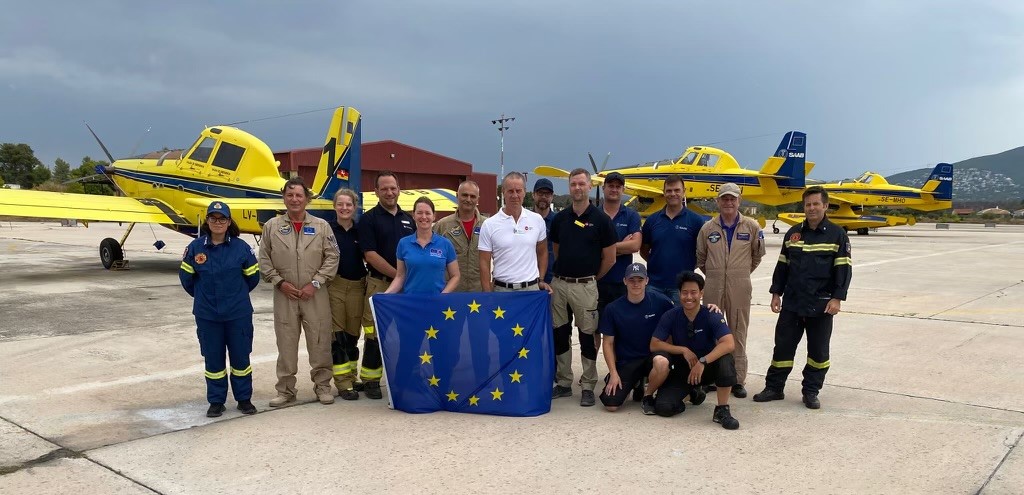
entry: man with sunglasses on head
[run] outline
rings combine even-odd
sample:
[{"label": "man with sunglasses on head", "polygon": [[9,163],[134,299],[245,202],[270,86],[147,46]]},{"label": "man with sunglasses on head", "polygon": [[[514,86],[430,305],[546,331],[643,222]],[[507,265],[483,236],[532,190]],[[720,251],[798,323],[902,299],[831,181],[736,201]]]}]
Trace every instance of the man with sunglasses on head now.
[{"label": "man with sunglasses on head", "polygon": [[658,389],[654,402],[654,413],[667,418],[685,411],[684,397],[689,390],[692,405],[699,405],[705,399],[700,385],[717,385],[717,403],[712,420],[731,430],[739,428],[739,423],[731,414],[728,402],[732,386],[736,385],[736,372],[732,352],[736,344],[724,317],[701,305],[705,280],[701,275],[688,271],[678,275],[679,305],[663,315],[650,341],[650,349],[654,354],[652,359],[653,369],[649,379],[649,390]]}]

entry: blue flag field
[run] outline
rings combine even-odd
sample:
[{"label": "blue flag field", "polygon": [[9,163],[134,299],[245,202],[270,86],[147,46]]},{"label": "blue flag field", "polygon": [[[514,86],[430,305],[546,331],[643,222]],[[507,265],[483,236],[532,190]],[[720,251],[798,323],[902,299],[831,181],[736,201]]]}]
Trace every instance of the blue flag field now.
[{"label": "blue flag field", "polygon": [[459,293],[436,295],[404,294],[376,294],[371,299],[391,403],[395,409],[412,413],[424,413],[444,410],[448,411],[511,416],[535,416],[549,412],[554,371],[553,343],[549,294],[545,291],[493,293]]}]

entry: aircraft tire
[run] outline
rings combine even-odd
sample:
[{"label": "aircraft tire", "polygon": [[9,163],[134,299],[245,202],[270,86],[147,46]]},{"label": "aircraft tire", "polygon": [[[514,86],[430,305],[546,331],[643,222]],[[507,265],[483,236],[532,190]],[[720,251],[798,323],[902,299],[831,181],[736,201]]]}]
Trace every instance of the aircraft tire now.
[{"label": "aircraft tire", "polygon": [[780,233],[780,229],[778,227],[774,226],[773,227],[773,232],[774,234],[778,234]]},{"label": "aircraft tire", "polygon": [[105,238],[100,242],[99,250],[101,261],[105,269],[111,269],[115,262],[120,261],[124,259],[123,251],[118,241],[112,238]]},{"label": "aircraft tire", "polygon": [[869,235],[869,229],[867,228],[860,228],[856,230],[856,233],[859,235]]}]

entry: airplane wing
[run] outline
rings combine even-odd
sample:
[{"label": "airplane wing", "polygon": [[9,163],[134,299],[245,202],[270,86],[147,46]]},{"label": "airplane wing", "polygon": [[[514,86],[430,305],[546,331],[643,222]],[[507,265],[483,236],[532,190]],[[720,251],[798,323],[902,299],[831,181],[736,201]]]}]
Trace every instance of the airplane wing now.
[{"label": "airplane wing", "polygon": [[[624,188],[624,192],[631,196],[654,197],[659,197],[663,194],[663,190],[658,188],[640,184],[634,181],[629,181],[628,176]],[[545,177],[562,178],[569,178],[569,171],[546,165],[541,165],[534,168],[534,173]],[[604,178],[597,175],[591,175],[593,185],[599,187],[603,185]]]},{"label": "airplane wing", "polygon": [[193,225],[167,204],[155,199],[69,193],[27,190],[14,190],[2,189],[0,193],[0,215],[33,218],[72,219],[98,221]]},{"label": "airplane wing", "polygon": [[[412,211],[416,199],[422,196],[426,196],[434,202],[436,212],[452,212],[457,210],[457,197],[455,191],[444,189],[435,189],[425,190],[417,189],[415,190],[402,190],[399,197],[399,205],[403,210]],[[189,204],[205,208],[213,201],[221,201],[228,205],[232,210],[244,210],[281,211],[285,209],[282,198],[190,198],[186,200]],[[310,210],[333,210],[333,203],[331,199],[314,199],[306,207]],[[377,204],[378,198],[374,192],[363,192],[362,197],[362,203],[365,210]]]}]

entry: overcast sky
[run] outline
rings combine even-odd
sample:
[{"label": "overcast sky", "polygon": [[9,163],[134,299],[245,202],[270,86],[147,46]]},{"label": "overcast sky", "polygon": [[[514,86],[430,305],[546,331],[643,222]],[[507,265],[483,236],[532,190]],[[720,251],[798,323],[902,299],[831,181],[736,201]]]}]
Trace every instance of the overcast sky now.
[{"label": "overcast sky", "polygon": [[[585,166],[588,150],[599,159],[612,151],[609,168],[676,156],[689,145],[717,143],[749,168],[759,168],[788,129],[808,132],[808,158],[818,164],[811,177],[827,179],[857,176],[867,168],[887,174],[1024,146],[1024,1],[688,1],[638,2],[574,1],[344,1],[330,2],[8,2],[0,19],[0,142],[27,142],[48,166],[59,156],[77,165],[83,155],[103,156],[81,123],[87,119],[117,158],[137,152],[190,146],[203,126],[349,104],[363,112],[363,141],[393,139],[472,163],[477,170],[498,172],[499,134],[490,121],[502,113],[517,117],[505,137],[505,170],[532,170],[536,165]],[[278,150],[322,145],[330,113],[323,112],[240,125]]]}]

